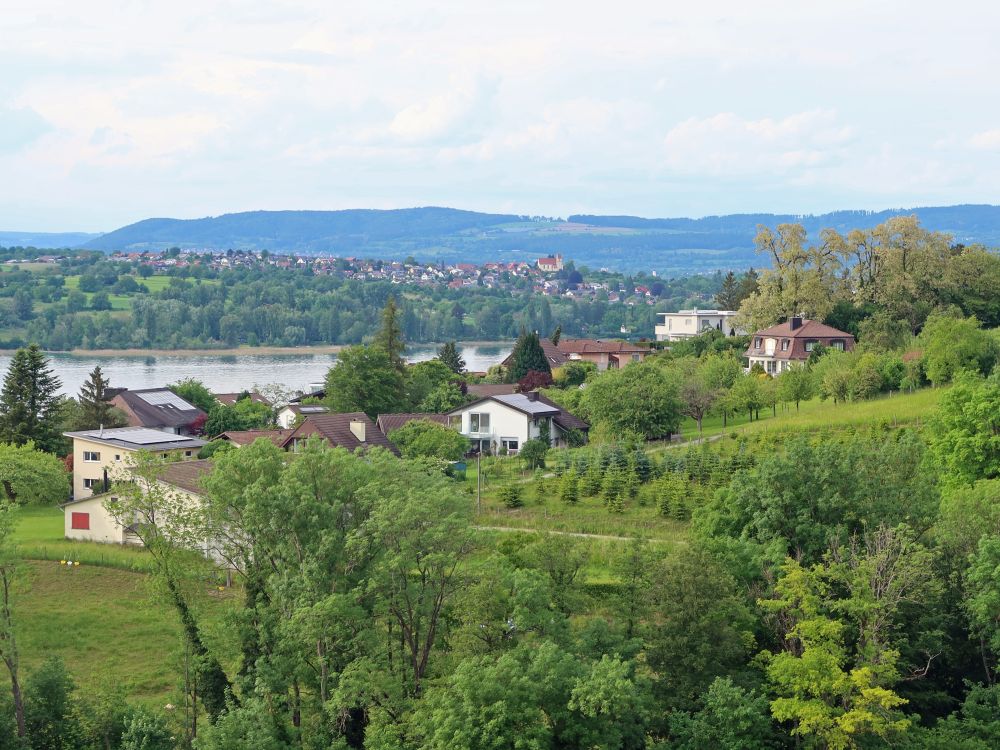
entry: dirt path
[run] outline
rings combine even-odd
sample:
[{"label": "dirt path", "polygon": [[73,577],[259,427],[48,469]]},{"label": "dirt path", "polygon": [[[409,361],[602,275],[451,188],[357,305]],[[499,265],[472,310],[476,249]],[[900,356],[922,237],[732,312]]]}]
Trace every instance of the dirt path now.
[{"label": "dirt path", "polygon": [[[506,533],[517,532],[555,535],[589,539],[616,541],[633,541],[639,537],[632,537],[574,532],[500,526],[474,526],[476,530],[502,532]],[[655,543],[667,543],[668,540],[654,539],[646,540]]]}]

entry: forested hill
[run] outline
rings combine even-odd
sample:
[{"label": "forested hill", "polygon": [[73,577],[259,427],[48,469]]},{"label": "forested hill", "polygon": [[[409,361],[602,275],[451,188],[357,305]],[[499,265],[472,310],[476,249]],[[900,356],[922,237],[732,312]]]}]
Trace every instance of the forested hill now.
[{"label": "forested hill", "polygon": [[495,260],[525,260],[533,263],[538,256],[559,253],[581,265],[630,272],[655,270],[662,274],[676,275],[727,269],[739,270],[768,262],[754,253],[753,239],[758,226],[800,221],[814,238],[822,228],[832,227],[840,231],[874,226],[895,215],[917,214],[925,228],[951,233],[956,242],[1000,246],[1000,206],[963,205],[878,211],[841,211],[819,215],[739,214],[698,218],[649,219],[631,216],[571,215],[568,220],[484,213],[437,207],[388,210],[296,211],[258,211],[187,220],[160,218],[144,220],[89,240],[84,247],[107,251],[159,250],[174,247],[215,250],[253,249],[284,253],[323,254],[401,260],[410,255],[421,261],[465,261],[479,263]]},{"label": "forested hill", "polygon": [[189,220],[162,218],[147,219],[111,232],[89,242],[88,247],[104,250],[122,250],[139,246],[194,246],[219,249],[250,248],[306,252],[326,251],[337,248],[360,249],[372,244],[417,241],[428,243],[443,237],[464,234],[525,220],[515,215],[491,214],[435,207],[391,210],[358,209],[334,211],[255,211]]}]

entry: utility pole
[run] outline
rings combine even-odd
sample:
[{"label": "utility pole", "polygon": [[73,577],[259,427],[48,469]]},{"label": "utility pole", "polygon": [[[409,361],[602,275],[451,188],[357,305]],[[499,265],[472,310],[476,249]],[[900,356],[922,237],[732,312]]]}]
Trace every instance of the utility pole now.
[{"label": "utility pole", "polygon": [[481,456],[482,454],[481,449],[477,454],[477,515],[481,515],[481,492],[482,484],[481,461]]}]

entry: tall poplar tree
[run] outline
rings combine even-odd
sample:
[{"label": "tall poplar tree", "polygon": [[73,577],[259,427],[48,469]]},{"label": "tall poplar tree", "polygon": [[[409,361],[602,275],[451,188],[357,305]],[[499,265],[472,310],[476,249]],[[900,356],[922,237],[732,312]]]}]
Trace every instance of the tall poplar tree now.
[{"label": "tall poplar tree", "polygon": [[58,392],[61,382],[54,374],[40,348],[34,343],[28,347],[17,350],[6,373],[0,398],[0,440],[20,445],[33,441],[36,447],[47,452],[56,452],[60,442],[59,425],[60,414]]},{"label": "tall poplar tree", "polygon": [[403,357],[405,344],[400,323],[400,314],[394,297],[390,296],[387,301],[381,316],[381,326],[374,340],[374,344],[384,350],[388,355],[397,369],[402,370],[405,365]]}]

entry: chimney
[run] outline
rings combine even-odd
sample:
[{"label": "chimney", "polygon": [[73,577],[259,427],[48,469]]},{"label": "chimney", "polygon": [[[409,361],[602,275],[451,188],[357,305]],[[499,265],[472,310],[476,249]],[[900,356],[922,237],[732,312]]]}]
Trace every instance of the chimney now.
[{"label": "chimney", "polygon": [[535,403],[538,399],[538,393],[535,391],[530,391],[525,394],[528,400]]},{"label": "chimney", "polygon": [[789,321],[790,325],[790,330],[794,331],[802,327],[802,318],[799,316],[792,316]]},{"label": "chimney", "polygon": [[352,433],[358,440],[360,442],[364,443],[366,440],[366,424],[363,420],[355,419],[350,420],[350,429]]},{"label": "chimney", "polygon": [[103,424],[100,424],[99,429],[99,437],[103,438],[104,436],[104,428]]}]

